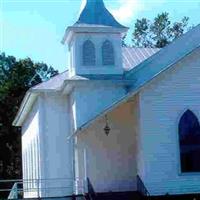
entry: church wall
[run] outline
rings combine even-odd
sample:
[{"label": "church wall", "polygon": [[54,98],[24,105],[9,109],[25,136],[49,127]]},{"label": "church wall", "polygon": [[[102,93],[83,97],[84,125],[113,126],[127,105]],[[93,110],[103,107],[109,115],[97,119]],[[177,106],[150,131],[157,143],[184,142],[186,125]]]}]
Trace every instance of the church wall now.
[{"label": "church wall", "polygon": [[123,191],[129,191],[136,190],[136,179],[137,169],[136,156],[137,152],[136,141],[136,135],[137,127],[136,122],[137,122],[135,110],[136,109],[137,101],[133,100],[131,102],[125,103],[111,112],[107,114],[108,119],[108,123],[111,129],[111,130],[108,136],[105,134],[104,129],[106,122],[104,117],[100,118],[89,127],[85,130],[84,130],[77,136],[75,144],[76,150],[75,158],[78,165],[77,174],[79,177],[84,178],[89,177],[90,180],[96,192]]},{"label": "church wall", "polygon": [[140,93],[140,140],[139,147],[141,150],[141,155],[142,159],[140,165],[140,173],[147,188],[152,195],[163,195],[167,193],[171,194],[182,193],[192,193],[200,191],[200,173],[181,173],[180,166],[178,132],[178,125],[181,115],[188,109],[192,110],[200,120],[200,50],[196,50],[193,54],[189,55],[183,59],[172,68],[165,72],[142,89]]},{"label": "church wall", "polygon": [[42,96],[43,102],[43,110],[42,114],[43,121],[42,125],[43,135],[44,167],[45,166],[44,174],[44,178],[47,180],[43,182],[43,187],[48,188],[53,187],[56,189],[49,189],[44,190],[43,196],[48,197],[54,197],[71,195],[73,190],[73,179],[72,156],[72,143],[68,139],[70,132],[70,122],[69,113],[68,96],[62,96],[58,93],[52,94],[48,94],[48,93]]},{"label": "church wall", "polygon": [[73,94],[74,98],[74,111],[75,122],[74,126],[75,130],[76,130],[82,126],[82,125],[91,120],[98,115],[112,104],[117,101],[124,96],[126,92],[123,86],[112,84],[113,83],[107,84],[103,84],[102,86],[102,81],[98,81],[100,82],[98,83],[93,82],[84,84],[84,83],[80,86],[76,87]]},{"label": "church wall", "polygon": [[38,179],[41,177],[40,162],[40,150],[39,152],[40,146],[40,130],[39,123],[40,115],[39,104],[39,100],[37,100],[35,104],[33,106],[22,127],[22,163],[23,169],[24,191],[25,189],[24,196],[25,198],[36,197],[38,196],[38,190],[35,188],[38,188],[38,183],[39,182],[34,179]]}]

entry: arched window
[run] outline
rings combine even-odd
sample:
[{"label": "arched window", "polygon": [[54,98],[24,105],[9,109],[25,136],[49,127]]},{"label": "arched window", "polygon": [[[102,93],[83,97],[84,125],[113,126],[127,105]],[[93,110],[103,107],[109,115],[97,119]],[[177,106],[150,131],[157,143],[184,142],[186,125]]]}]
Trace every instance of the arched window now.
[{"label": "arched window", "polygon": [[200,172],[200,126],[199,122],[197,118],[193,112],[189,110],[187,110],[182,116],[179,123],[179,139],[180,151],[181,171],[184,172]]},{"label": "arched window", "polygon": [[112,43],[108,40],[107,40],[103,43],[102,48],[102,64],[105,65],[113,65],[115,64],[114,55],[114,49]]},{"label": "arched window", "polygon": [[95,47],[93,43],[91,42],[93,41],[88,40],[84,42],[82,49],[82,53],[83,65],[86,66],[94,66],[95,64],[96,57],[95,54]]}]

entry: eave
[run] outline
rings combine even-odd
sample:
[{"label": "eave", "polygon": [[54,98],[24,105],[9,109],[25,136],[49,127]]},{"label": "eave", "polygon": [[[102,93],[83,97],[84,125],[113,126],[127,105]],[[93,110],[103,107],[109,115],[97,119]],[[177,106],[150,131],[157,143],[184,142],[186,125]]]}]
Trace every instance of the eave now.
[{"label": "eave", "polygon": [[77,26],[70,26],[66,29],[65,33],[61,42],[63,44],[67,43],[69,44],[71,40],[74,33],[99,33],[97,34],[104,33],[118,33],[122,34],[123,37],[126,32],[127,32],[129,28],[117,28],[109,26],[93,25],[89,25],[85,24],[87,25]]},{"label": "eave", "polygon": [[15,118],[12,124],[14,126],[21,126],[23,122],[31,108],[31,107],[37,98],[38,94],[37,92],[31,92],[31,90],[28,90],[26,93],[24,98],[17,113]]},{"label": "eave", "polygon": [[169,65],[167,66],[156,74],[155,74],[142,82],[137,82],[137,80],[134,84],[134,87],[131,88],[129,92],[120,99],[108,107],[103,111],[97,115],[91,120],[88,121],[76,130],[77,131],[70,136],[69,135],[68,139],[77,135],[84,131],[86,129],[96,121],[107,114],[112,111],[116,108],[129,100],[129,99],[135,97],[133,96],[140,92],[141,89],[158,77],[170,69],[183,59],[188,56],[192,54],[195,51],[200,49],[200,44],[199,44],[192,49],[177,60],[173,62]]},{"label": "eave", "polygon": [[[78,86],[84,86],[82,85],[88,86],[86,85],[90,83],[95,84],[102,84],[102,80],[92,80],[86,79],[82,78],[84,79],[77,79],[79,80],[73,79],[66,79],[63,83],[61,87],[57,89],[30,89],[27,91],[18,111],[16,116],[12,124],[14,126],[22,126],[22,125],[31,109],[38,96],[43,93],[55,93],[57,92],[63,94],[63,95],[70,94],[73,89],[73,87]],[[132,80],[104,80],[104,83],[108,85],[114,84],[119,85],[127,86],[128,85],[133,84]]]}]

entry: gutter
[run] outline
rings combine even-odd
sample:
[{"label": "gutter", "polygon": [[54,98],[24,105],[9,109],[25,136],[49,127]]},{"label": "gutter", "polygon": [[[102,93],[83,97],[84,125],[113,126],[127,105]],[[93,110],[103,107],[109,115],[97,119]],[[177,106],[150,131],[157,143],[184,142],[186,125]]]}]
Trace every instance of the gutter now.
[{"label": "gutter", "polygon": [[18,126],[18,121],[27,103],[29,98],[30,98],[31,94],[29,90],[26,92],[24,99],[23,97],[23,99],[19,109],[13,122],[12,123],[13,126]]},{"label": "gutter", "polygon": [[37,97],[38,94],[36,92],[34,96],[33,92],[30,90],[29,89],[26,93],[24,98],[19,109],[13,122],[12,123],[13,126],[21,126],[19,122],[21,117],[22,116],[24,111],[27,106],[29,106],[29,103],[32,98],[33,102]]},{"label": "gutter", "polygon": [[[68,92],[70,92],[74,85],[74,84],[85,83],[92,83],[90,82],[97,83],[102,83],[102,80],[79,79],[65,79],[61,87],[56,89],[35,89],[31,88],[26,92],[25,97],[24,97],[20,107],[12,124],[14,126],[21,126],[26,116],[31,108],[32,104],[34,103],[37,98],[39,94],[44,93],[48,93],[63,92],[67,85],[69,85],[69,89]],[[107,79],[109,80],[104,80],[103,79],[104,83],[111,84],[115,83],[117,85],[121,84],[125,85],[129,85],[133,83],[132,80],[114,80],[116,79],[111,80]]]},{"label": "gutter", "polygon": [[123,103],[126,102],[132,97],[140,91],[144,86],[152,81],[161,74],[168,70],[187,56],[191,55],[194,51],[200,48],[200,43],[198,46],[189,52],[185,55],[181,57],[177,60],[169,65],[165,67],[166,68],[162,70],[158,72],[158,73],[151,77],[147,80],[134,88],[133,90],[129,92],[123,97],[118,101],[117,101],[111,105],[111,106],[107,108],[102,112],[98,115],[84,124],[75,131],[72,135],[67,138],[68,140],[72,137],[76,136],[77,135],[81,132],[83,131],[91,125],[91,124],[105,115],[109,112],[110,112],[117,107]]},{"label": "gutter", "polygon": [[[95,117],[84,124],[79,128],[70,136],[69,135],[68,139],[76,135],[83,130],[85,130],[88,126],[101,117],[107,113],[111,111],[119,105],[120,105],[138,92],[142,87],[151,81],[162,73],[166,71],[185,57],[189,55],[194,51],[199,48],[200,48],[200,44],[196,44],[198,45],[185,54],[179,57],[179,58],[168,65],[163,69],[149,78],[147,78],[146,82],[145,80],[137,86],[134,88],[132,92],[130,92],[119,100],[113,104],[104,111]],[[68,79],[63,82],[63,84],[59,90],[45,90],[35,89],[37,90],[32,89],[28,90],[23,100],[19,110],[12,124],[14,126],[18,126],[22,125],[19,122],[21,115],[23,115],[23,112],[31,97],[31,94],[35,93],[36,97],[33,101],[34,102],[40,92],[50,92],[63,91],[65,87],[68,83],[87,82],[94,81],[98,82],[102,82],[103,81],[102,80],[94,80],[84,79],[80,80],[72,79]],[[107,81],[111,83],[115,82],[118,83],[128,85],[132,83],[134,86],[133,81],[138,81],[136,80],[125,80],[121,79],[123,80],[103,80],[104,81]],[[144,65],[147,67],[148,65],[149,64]]]},{"label": "gutter", "polygon": [[24,98],[23,99],[19,109],[13,122],[12,121],[12,125],[18,127],[16,126],[20,127],[21,126],[23,122],[25,117],[26,117],[28,113],[31,108],[31,107],[37,98],[41,93],[48,93],[57,92],[60,90],[44,89],[29,89],[26,93]]},{"label": "gutter", "polygon": [[71,135],[66,139],[69,140],[73,137],[77,135],[81,132],[83,131],[91,125],[91,124],[105,115],[109,112],[110,112],[117,107],[123,103],[128,101],[129,97],[130,98],[137,93],[140,89],[139,87],[138,89],[131,93],[129,93],[123,97],[118,101],[113,104],[95,117],[84,124],[80,127]]}]

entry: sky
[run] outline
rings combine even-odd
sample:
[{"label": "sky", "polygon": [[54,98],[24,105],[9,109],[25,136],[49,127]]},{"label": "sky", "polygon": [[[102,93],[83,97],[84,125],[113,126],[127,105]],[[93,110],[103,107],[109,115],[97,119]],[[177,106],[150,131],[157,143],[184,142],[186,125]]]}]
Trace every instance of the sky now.
[{"label": "sky", "polygon": [[[59,70],[61,72],[66,70],[69,62],[68,57],[68,48],[60,43],[67,27],[75,23],[81,10],[84,6],[86,0],[0,0],[0,52],[4,52],[8,55],[12,55],[18,58],[24,58],[29,57],[36,62],[43,62],[48,64]],[[104,2],[109,11],[113,14],[118,21],[124,25],[130,27],[128,38],[129,41],[134,24],[136,20],[144,17],[152,20],[157,14],[165,11],[170,13],[170,19],[173,21],[177,21],[186,16],[190,17],[190,25],[196,25],[200,23],[200,0],[104,0]]]}]

